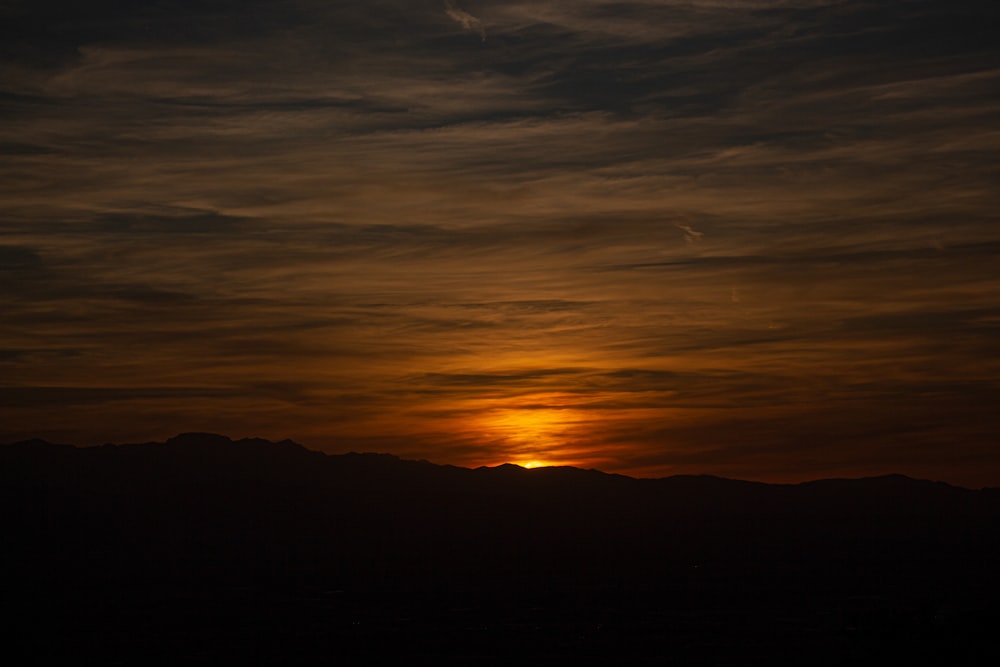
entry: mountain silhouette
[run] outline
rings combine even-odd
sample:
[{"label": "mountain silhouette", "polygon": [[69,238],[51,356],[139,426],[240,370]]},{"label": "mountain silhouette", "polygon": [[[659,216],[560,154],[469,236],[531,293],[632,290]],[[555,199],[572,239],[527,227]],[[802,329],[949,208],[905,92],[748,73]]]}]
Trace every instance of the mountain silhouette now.
[{"label": "mountain silhouette", "polygon": [[[460,664],[547,664],[560,657],[597,663],[748,664],[748,646],[764,647],[768,664],[863,664],[871,656],[962,662],[991,657],[1000,556],[1000,493],[995,489],[972,490],[897,475],[776,485],[703,476],[638,479],[569,467],[524,469],[514,465],[469,469],[374,454],[325,455],[287,440],[232,439],[214,434],[186,432],[165,442],[80,448],[32,440],[0,447],[4,548],[2,557],[19,613],[15,635],[27,639],[21,657],[91,655],[99,661],[162,660],[217,661],[221,654],[308,660],[321,653],[357,662],[372,655]],[[827,643],[825,658],[796,663],[787,651],[816,651]]]}]

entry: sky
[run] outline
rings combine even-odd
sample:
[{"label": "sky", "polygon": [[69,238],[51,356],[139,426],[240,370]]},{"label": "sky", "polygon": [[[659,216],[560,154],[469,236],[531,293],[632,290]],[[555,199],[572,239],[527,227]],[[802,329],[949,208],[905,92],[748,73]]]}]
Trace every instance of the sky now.
[{"label": "sky", "polygon": [[994,0],[92,0],[4,0],[0,13],[0,443],[33,437],[78,444],[159,440],[187,430],[294,440],[322,452],[377,451],[453,465],[568,464],[639,476],[704,473],[772,482],[897,473],[973,486],[1000,484],[1000,14]]}]

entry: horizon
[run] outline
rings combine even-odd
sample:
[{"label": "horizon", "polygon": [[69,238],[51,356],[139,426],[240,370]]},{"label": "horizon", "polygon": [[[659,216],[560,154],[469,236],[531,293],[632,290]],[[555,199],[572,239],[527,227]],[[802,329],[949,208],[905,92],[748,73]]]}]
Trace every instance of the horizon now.
[{"label": "horizon", "polygon": [[125,447],[166,444],[183,439],[192,441],[208,438],[214,439],[221,438],[232,444],[239,444],[244,441],[263,442],[273,445],[291,444],[313,453],[318,453],[328,457],[361,456],[389,457],[406,463],[425,463],[436,467],[457,468],[471,471],[512,467],[528,472],[552,469],[567,468],[585,472],[595,472],[603,475],[638,480],[663,480],[680,477],[691,478],[708,478],[773,486],[797,486],[817,482],[874,480],[892,478],[903,478],[911,481],[937,483],[967,490],[978,490],[1000,488],[1000,486],[988,485],[971,487],[939,479],[914,477],[896,472],[886,472],[879,474],[850,477],[832,477],[812,478],[789,481],[771,481],[756,479],[727,477],[705,473],[678,473],[661,476],[639,476],[596,468],[576,466],[567,464],[548,464],[537,461],[509,461],[473,466],[458,465],[425,459],[409,458],[385,451],[345,451],[329,452],[312,448],[305,444],[289,438],[277,440],[252,436],[234,438],[224,434],[203,432],[182,432],[166,439],[135,442],[106,442],[90,444],[83,444],[64,442],[54,442],[41,438],[33,438],[11,442],[0,442],[0,446],[11,446],[36,442],[50,445],[71,447],[77,449],[91,449],[105,447]]},{"label": "horizon", "polygon": [[974,487],[1000,486],[1000,44],[995,36],[996,0],[628,0],[395,0],[39,1],[15,0],[0,8],[0,374],[0,442],[36,437],[84,444],[164,439],[178,429],[295,439],[321,451],[379,451],[467,467],[504,461],[586,467],[644,477],[690,474],[775,481],[898,474]]}]

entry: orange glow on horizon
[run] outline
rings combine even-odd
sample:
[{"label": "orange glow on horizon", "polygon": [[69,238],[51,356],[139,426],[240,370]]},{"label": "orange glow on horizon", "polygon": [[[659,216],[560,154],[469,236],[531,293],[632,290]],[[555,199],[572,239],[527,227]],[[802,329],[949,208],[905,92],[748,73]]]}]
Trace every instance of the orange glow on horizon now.
[{"label": "orange glow on horizon", "polygon": [[583,414],[569,405],[565,396],[552,394],[522,397],[514,404],[493,404],[475,417],[475,428],[486,438],[497,443],[503,460],[529,469],[559,465],[572,465],[578,462],[573,454],[573,443],[579,439],[584,420]]}]

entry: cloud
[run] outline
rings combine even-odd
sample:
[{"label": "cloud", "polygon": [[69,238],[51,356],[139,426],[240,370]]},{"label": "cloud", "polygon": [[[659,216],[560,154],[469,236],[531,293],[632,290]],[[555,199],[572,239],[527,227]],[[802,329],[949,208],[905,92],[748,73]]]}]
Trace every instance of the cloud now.
[{"label": "cloud", "polygon": [[5,407],[11,408],[38,407],[48,409],[87,404],[130,402],[143,402],[151,400],[178,398],[209,398],[230,395],[233,391],[219,388],[189,387],[57,387],[44,386],[26,387],[0,387],[0,396]]},{"label": "cloud", "polygon": [[485,28],[480,20],[457,6],[452,0],[445,0],[445,9],[447,16],[464,28],[464,29],[475,32],[480,36],[481,41],[485,42],[487,37]]},{"label": "cloud", "polygon": [[0,245],[0,271],[14,271],[35,270],[41,268],[42,264],[42,260],[39,254],[35,248],[17,245]]},{"label": "cloud", "polygon": [[678,223],[674,225],[685,233],[684,234],[685,242],[690,245],[694,245],[700,243],[704,234],[693,229],[690,225]]}]

